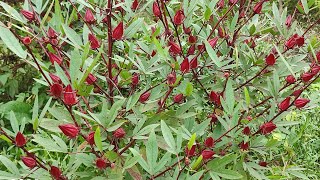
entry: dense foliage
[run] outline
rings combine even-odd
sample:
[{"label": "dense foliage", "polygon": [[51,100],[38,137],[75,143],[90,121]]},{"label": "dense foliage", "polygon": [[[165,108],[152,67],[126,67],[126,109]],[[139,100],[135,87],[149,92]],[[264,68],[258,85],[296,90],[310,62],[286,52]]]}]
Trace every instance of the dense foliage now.
[{"label": "dense foliage", "polygon": [[[305,117],[310,116],[305,110],[315,108],[319,101],[318,93],[310,93],[309,89],[320,77],[320,54],[317,50],[319,45],[317,37],[311,33],[320,20],[316,19],[306,26],[300,27],[295,18],[301,15],[308,17],[309,12],[317,7],[316,1],[301,0],[288,10],[285,6],[278,7],[277,1],[215,0],[170,1],[160,0],[131,1],[93,0],[26,0],[18,11],[4,2],[0,2],[3,11],[0,24],[0,36],[4,54],[9,54],[21,60],[1,67],[0,84],[7,86],[0,89],[5,102],[0,104],[0,143],[3,151],[0,155],[0,179],[34,178],[39,179],[157,179],[283,179],[295,178],[307,179],[303,166],[309,162],[311,167],[319,165],[317,153],[312,150],[319,148],[318,141],[310,143],[316,147],[308,150],[310,139],[305,135],[318,128],[309,128]],[[25,83],[21,87],[33,83],[32,89],[12,100],[19,91],[18,81]],[[295,159],[294,153],[311,154],[305,158]],[[310,169],[309,178],[318,177],[316,170]],[[22,80],[27,77],[33,77],[34,82]],[[35,69],[25,73],[24,66]],[[19,69],[19,79],[14,76]]]}]

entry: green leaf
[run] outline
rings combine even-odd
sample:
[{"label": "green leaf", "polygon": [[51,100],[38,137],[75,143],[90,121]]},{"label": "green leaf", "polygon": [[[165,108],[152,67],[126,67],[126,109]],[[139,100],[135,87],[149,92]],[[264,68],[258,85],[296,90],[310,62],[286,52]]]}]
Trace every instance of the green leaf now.
[{"label": "green leaf", "polygon": [[230,113],[233,111],[235,102],[234,91],[233,86],[232,88],[233,82],[231,79],[228,79],[226,87],[226,102],[228,106],[229,111],[230,109]]},{"label": "green leaf", "polygon": [[135,165],[138,161],[138,159],[141,157],[137,156],[133,156],[135,157],[128,156],[126,159],[126,160],[123,167],[123,171],[122,171],[123,173],[125,169],[128,169]]},{"label": "green leaf", "polygon": [[61,80],[66,87],[69,83],[70,85],[70,83],[65,73],[61,67],[55,62],[54,64],[56,71],[57,76],[60,77]]},{"label": "green leaf", "polygon": [[291,68],[291,67],[285,59],[276,45],[273,46],[275,47],[277,51],[280,56],[280,58],[286,66],[293,76],[295,76],[295,74]]},{"label": "green leaf", "polygon": [[228,164],[235,160],[237,157],[237,155],[235,154],[230,155],[224,156],[220,158],[216,158],[210,161],[207,165],[208,169],[212,170],[215,169],[223,168]]},{"label": "green leaf", "polygon": [[206,8],[206,9],[204,13],[204,17],[207,22],[209,20],[212,13],[211,8],[210,9],[207,5]]},{"label": "green leaf", "polygon": [[202,171],[200,171],[194,174],[190,177],[189,176],[188,180],[198,180],[202,178],[199,178],[203,175],[204,171],[203,169]]},{"label": "green leaf", "polygon": [[101,138],[100,127],[98,126],[95,132],[94,137],[94,141],[99,150],[102,152],[103,148],[102,150],[102,142]]},{"label": "green leaf", "polygon": [[162,119],[161,122],[161,128],[162,134],[165,140],[165,141],[169,147],[168,151],[174,154],[175,154],[175,150],[176,146],[175,141],[170,129],[167,125]]},{"label": "green leaf", "polygon": [[208,41],[204,41],[206,50],[210,58],[212,59],[213,63],[217,65],[219,69],[220,67],[221,69],[221,65],[222,66],[220,61],[216,53],[211,46]]},{"label": "green leaf", "polygon": [[188,82],[186,86],[185,93],[186,96],[188,96],[192,95],[193,89],[193,84],[190,82]]},{"label": "green leaf", "polygon": [[19,131],[19,124],[13,111],[10,111],[10,120],[11,126],[15,134]]},{"label": "green leaf", "polygon": [[155,174],[154,170],[157,165],[158,152],[158,148],[157,143],[156,136],[153,130],[150,134],[150,135],[146,144],[146,155],[148,163],[151,173],[151,175]]},{"label": "green leaf", "polygon": [[2,155],[0,155],[0,160],[5,167],[12,173],[15,175],[20,175],[20,174],[19,170],[16,166],[11,160],[6,157]]},{"label": "green leaf", "polygon": [[79,77],[81,73],[80,69],[81,67],[82,61],[81,56],[78,50],[76,48],[73,52],[72,50],[70,64],[70,76],[72,84],[77,84],[77,80]]},{"label": "green leaf", "polygon": [[[56,142],[51,139],[43,137],[39,135],[33,135],[33,140],[31,140],[37,143],[41,146],[47,151],[58,152],[67,153],[68,151],[69,150],[65,147],[67,146],[61,146]],[[60,142],[59,142],[60,144],[62,143]]]},{"label": "green leaf", "polygon": [[138,18],[138,19],[132,22],[129,27],[126,28],[124,34],[126,38],[130,38],[134,35],[136,34],[139,29],[143,24],[144,20],[143,22],[143,18]]},{"label": "green leaf", "polygon": [[203,157],[204,156],[200,155],[195,162],[191,165],[192,169],[193,170],[197,169],[197,168],[201,163],[203,159]]},{"label": "green leaf", "polygon": [[62,24],[62,26],[67,37],[73,44],[71,45],[73,45],[77,48],[80,49],[83,44],[81,39],[79,35],[71,28],[65,24]]},{"label": "green leaf", "polygon": [[212,169],[211,171],[219,176],[223,178],[230,179],[241,179],[243,176],[237,172],[232,170],[226,169]]},{"label": "green leaf", "polygon": [[307,0],[301,0],[302,5],[305,13],[308,14],[309,12],[309,8]]},{"label": "green leaf", "polygon": [[196,138],[196,133],[194,133],[191,137],[188,142],[188,149],[190,150],[193,145],[194,145]]},{"label": "green leaf", "polygon": [[19,12],[17,12],[14,8],[7,4],[2,1],[0,1],[0,4],[7,13],[16,20],[17,20],[23,23],[27,23],[26,22],[20,15]]},{"label": "green leaf", "polygon": [[106,123],[107,127],[111,125],[117,116],[119,111],[121,108],[125,101],[125,99],[121,99],[123,100],[119,100],[114,103],[111,108],[108,115],[108,120],[107,118]]},{"label": "green leaf", "polygon": [[39,111],[38,102],[38,95],[36,95],[36,96],[33,107],[32,119],[33,121],[38,118],[38,109]]},{"label": "green leaf", "polygon": [[248,107],[250,106],[250,97],[248,89],[245,87],[244,86],[244,91],[247,108]]},{"label": "green leaf", "polygon": [[5,26],[0,20],[0,37],[5,45],[14,53],[18,56],[23,59],[25,59],[27,55],[27,52],[23,50],[18,40],[14,35],[9,29],[4,27]]}]

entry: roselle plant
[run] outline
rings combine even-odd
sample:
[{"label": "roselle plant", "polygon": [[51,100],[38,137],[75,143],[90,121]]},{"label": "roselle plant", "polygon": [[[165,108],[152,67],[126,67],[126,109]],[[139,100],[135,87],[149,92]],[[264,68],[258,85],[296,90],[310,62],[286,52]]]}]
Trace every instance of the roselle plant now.
[{"label": "roselle plant", "polygon": [[5,45],[20,58],[38,70],[40,76],[34,77],[35,83],[46,89],[46,96],[40,105],[38,93],[33,98],[32,118],[19,119],[13,111],[6,113],[11,125],[0,127],[1,138],[10,146],[7,155],[0,155],[0,162],[8,168],[0,173],[2,179],[32,178],[43,179],[147,179],[265,179],[301,177],[301,167],[284,167],[282,172],[273,171],[273,167],[281,167],[281,157],[273,152],[282,142],[279,136],[286,136],[288,126],[296,123],[288,122],[285,118],[293,109],[302,110],[317,104],[318,98],[310,99],[304,91],[320,77],[320,54],[317,50],[317,39],[310,33],[320,20],[311,23],[302,29],[294,19],[302,13],[307,14],[313,5],[305,0],[299,1],[294,12],[288,12],[286,8],[279,10],[277,1],[216,0],[168,1],[157,0],[133,1],[90,0],[40,1],[26,0],[20,10],[16,10],[5,3],[0,3],[8,20],[0,23],[0,36]]}]

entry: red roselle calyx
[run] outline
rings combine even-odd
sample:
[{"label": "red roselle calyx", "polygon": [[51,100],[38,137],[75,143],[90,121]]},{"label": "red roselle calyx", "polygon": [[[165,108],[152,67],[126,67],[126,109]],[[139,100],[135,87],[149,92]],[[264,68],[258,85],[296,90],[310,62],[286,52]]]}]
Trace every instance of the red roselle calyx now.
[{"label": "red roselle calyx", "polygon": [[37,164],[35,159],[31,157],[26,156],[22,156],[24,157],[21,157],[22,162],[28,167],[31,169],[35,167]]},{"label": "red roselle calyx", "polygon": [[68,84],[63,93],[64,99],[63,97],[63,101],[66,105],[71,106],[75,105],[78,101],[76,96],[76,92],[74,91],[73,90],[70,84]]},{"label": "red roselle calyx", "polygon": [[246,142],[246,144],[243,140],[239,145],[240,149],[244,151],[245,151],[249,150],[249,142]]},{"label": "red roselle calyx", "polygon": [[218,9],[220,9],[224,8],[224,1],[226,0],[219,0],[219,2],[217,4]]},{"label": "red roselle calyx", "polygon": [[292,21],[292,16],[290,15],[288,15],[286,19],[285,24],[288,28],[291,27]]},{"label": "red roselle calyx", "polygon": [[49,27],[48,32],[48,38],[52,39],[56,39],[58,36],[58,35],[53,28]]},{"label": "red roselle calyx", "polygon": [[56,99],[58,99],[62,96],[63,90],[63,88],[61,84],[55,83],[51,85],[49,91],[49,95]]},{"label": "red roselle calyx", "polygon": [[260,132],[264,135],[271,133],[273,130],[277,128],[277,126],[272,122],[268,122],[260,126]]},{"label": "red roselle calyx", "polygon": [[196,57],[194,58],[190,61],[190,68],[192,69],[197,68],[198,64],[197,58]]},{"label": "red roselle calyx", "polygon": [[62,176],[62,172],[59,168],[55,166],[51,166],[50,171],[51,176],[56,180],[60,180],[61,176]]},{"label": "red roselle calyx", "polygon": [[220,105],[221,104],[220,95],[220,94],[214,91],[211,91],[211,92],[209,97],[210,101],[214,102],[216,105]]},{"label": "red roselle calyx", "polygon": [[154,16],[159,17],[161,17],[161,12],[157,2],[156,0],[153,4],[153,12]]},{"label": "red roselle calyx", "polygon": [[73,138],[74,138],[78,135],[79,131],[79,128],[72,124],[62,124],[64,125],[60,125],[58,126],[63,133],[68,137],[72,139]]},{"label": "red roselle calyx", "polygon": [[185,58],[180,65],[180,71],[184,73],[187,73],[190,69],[190,64],[188,58]]},{"label": "red roselle calyx", "polygon": [[97,80],[97,79],[93,74],[89,73],[88,77],[86,78],[86,82],[89,86],[90,85],[94,84]]},{"label": "red roselle calyx", "polygon": [[305,98],[299,98],[294,101],[294,105],[298,108],[302,108],[307,104],[311,101],[310,100]]},{"label": "red roselle calyx", "polygon": [[123,36],[123,22],[120,22],[114,29],[112,33],[112,38],[115,40],[121,40]]},{"label": "red roselle calyx", "polygon": [[301,79],[305,82],[307,82],[311,80],[314,76],[314,74],[312,73],[307,72],[301,75]]},{"label": "red roselle calyx", "polygon": [[269,54],[266,59],[266,64],[270,66],[274,65],[276,61],[275,56],[273,54]]},{"label": "red roselle calyx", "polygon": [[84,17],[85,21],[89,24],[93,24],[97,21],[96,20],[91,10],[90,9],[86,9],[85,16]]},{"label": "red roselle calyx", "polygon": [[20,11],[23,16],[29,21],[31,21],[35,20],[35,17],[33,12],[25,10],[22,10]]},{"label": "red roselle calyx", "polygon": [[181,53],[181,49],[180,46],[172,41],[170,41],[169,44],[170,48],[169,49],[170,53],[174,54],[175,55],[180,54]]},{"label": "red roselle calyx", "polygon": [[290,97],[286,97],[288,98],[285,98],[282,102],[278,104],[278,108],[282,111],[284,111],[288,109],[290,105]]},{"label": "red roselle calyx", "polygon": [[189,55],[193,55],[195,51],[195,45],[194,44],[190,46],[187,53]]},{"label": "red roselle calyx", "polygon": [[219,38],[218,37],[214,37],[216,38],[211,39],[208,41],[212,48],[216,48],[215,47],[217,44]]},{"label": "red roselle calyx", "polygon": [[27,45],[31,44],[32,41],[30,37],[28,35],[26,38],[25,36],[22,40],[23,44]]},{"label": "red roselle calyx", "polygon": [[253,10],[255,14],[260,14],[262,10],[263,4],[266,0],[262,0],[256,4],[253,9]]},{"label": "red roselle calyx", "polygon": [[197,146],[193,145],[192,146],[189,150],[187,146],[185,149],[185,152],[187,157],[194,156],[195,155],[195,151],[196,147]]},{"label": "red roselle calyx", "polygon": [[191,35],[188,37],[188,41],[191,45],[192,44],[196,43],[197,40],[196,36]]},{"label": "red roselle calyx", "polygon": [[295,46],[299,46],[299,47],[303,46],[304,42],[304,37],[297,35],[299,34],[295,34],[292,36],[286,41],[285,46],[289,49],[291,49],[295,47]]},{"label": "red roselle calyx", "polygon": [[178,10],[175,15],[173,21],[175,25],[181,25],[183,22],[185,18],[184,12],[182,10]]},{"label": "red roselle calyx", "polygon": [[17,147],[21,147],[25,146],[26,142],[27,142],[25,137],[24,136],[21,132],[18,132],[15,138],[15,144]]},{"label": "red roselle calyx", "polygon": [[126,134],[126,133],[123,128],[119,128],[113,132],[113,134],[114,138],[115,138],[119,139],[124,137]]},{"label": "red roselle calyx", "polygon": [[185,34],[190,35],[191,33],[191,29],[192,28],[183,26],[183,29]]},{"label": "red roselle calyx", "polygon": [[225,36],[225,31],[224,30],[220,25],[218,29],[218,34],[220,38],[224,38]]},{"label": "red roselle calyx", "polygon": [[215,153],[213,152],[215,151],[209,150],[203,150],[201,154],[203,158],[203,159],[208,160],[206,159],[211,159]]},{"label": "red roselle calyx", "polygon": [[100,46],[100,44],[97,38],[93,34],[89,33],[88,36],[88,41],[89,39],[91,49],[98,49]]},{"label": "red roselle calyx", "polygon": [[134,73],[132,76],[131,81],[132,81],[132,85],[135,86],[139,84],[139,74],[138,73]]},{"label": "red roselle calyx", "polygon": [[139,99],[139,102],[143,103],[147,101],[149,98],[151,94],[150,92],[146,92],[142,94]]},{"label": "red roselle calyx", "polygon": [[97,158],[96,160],[96,164],[97,168],[101,170],[106,168],[107,167],[107,163],[105,159],[101,158]]},{"label": "red roselle calyx", "polygon": [[296,82],[296,80],[294,76],[292,75],[288,75],[286,78],[286,82],[290,84],[292,84]]},{"label": "red roselle calyx", "polygon": [[136,10],[137,9],[139,4],[138,1],[139,0],[134,0],[131,7],[132,10]]},{"label": "red roselle calyx", "polygon": [[261,161],[260,160],[259,165],[263,167],[267,167],[267,162],[263,161]]},{"label": "red roselle calyx", "polygon": [[167,77],[167,82],[169,85],[173,85],[176,81],[176,74],[177,73],[174,72],[170,73]]},{"label": "red roselle calyx", "polygon": [[56,75],[52,73],[49,73],[50,78],[51,78],[54,83],[61,83],[62,82],[60,78]]},{"label": "red roselle calyx", "polygon": [[94,136],[95,132],[93,131],[94,132],[90,132],[86,138],[86,140],[90,145],[94,145],[95,144],[94,140]]},{"label": "red roselle calyx", "polygon": [[245,135],[250,135],[251,133],[251,131],[249,127],[247,126],[243,129],[242,133]]},{"label": "red roselle calyx", "polygon": [[209,148],[212,148],[214,145],[214,139],[211,137],[207,138],[204,142],[204,145]]},{"label": "red roselle calyx", "polygon": [[183,99],[184,98],[182,93],[175,95],[173,98],[174,103],[181,103]]},{"label": "red roselle calyx", "polygon": [[300,95],[302,92],[302,90],[300,89],[296,90],[291,94],[296,97],[300,96]]},{"label": "red roselle calyx", "polygon": [[60,65],[62,62],[62,58],[61,58],[54,54],[50,52],[48,53],[49,57],[50,62],[51,60],[52,65],[54,65],[54,61],[55,62]]}]

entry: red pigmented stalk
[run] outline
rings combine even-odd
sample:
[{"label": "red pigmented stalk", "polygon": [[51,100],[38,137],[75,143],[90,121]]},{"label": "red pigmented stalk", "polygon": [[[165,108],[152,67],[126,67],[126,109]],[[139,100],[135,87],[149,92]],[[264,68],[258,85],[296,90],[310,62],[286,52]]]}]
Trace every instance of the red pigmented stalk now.
[{"label": "red pigmented stalk", "polygon": [[109,82],[108,80],[109,87],[110,101],[112,105],[113,103],[113,85],[112,80],[113,82],[112,71],[112,50],[113,46],[112,31],[111,21],[112,11],[112,0],[108,0],[107,13],[107,17],[108,35],[108,72]]}]

